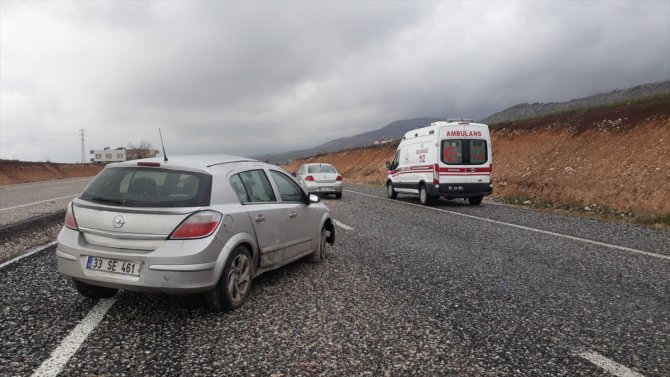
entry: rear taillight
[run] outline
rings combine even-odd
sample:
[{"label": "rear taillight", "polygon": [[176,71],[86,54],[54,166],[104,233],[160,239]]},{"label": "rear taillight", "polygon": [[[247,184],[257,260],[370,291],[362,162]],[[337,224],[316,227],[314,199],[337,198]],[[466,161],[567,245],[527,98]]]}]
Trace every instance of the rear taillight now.
[{"label": "rear taillight", "polygon": [[438,185],[439,183],[439,166],[438,164],[434,164],[433,169],[433,184]]},{"label": "rear taillight", "polygon": [[65,226],[70,229],[78,231],[78,226],[74,215],[72,202],[67,207],[65,221]]},{"label": "rear taillight", "polygon": [[212,234],[218,226],[222,218],[222,214],[214,211],[202,211],[193,214],[181,223],[173,232],[168,239],[193,239],[206,237]]},{"label": "rear taillight", "polygon": [[307,176],[306,176],[304,180],[307,181],[315,181],[314,177],[310,175],[309,175]]},{"label": "rear taillight", "polygon": [[336,179],[336,181],[343,181],[343,177],[340,175],[338,175]]}]

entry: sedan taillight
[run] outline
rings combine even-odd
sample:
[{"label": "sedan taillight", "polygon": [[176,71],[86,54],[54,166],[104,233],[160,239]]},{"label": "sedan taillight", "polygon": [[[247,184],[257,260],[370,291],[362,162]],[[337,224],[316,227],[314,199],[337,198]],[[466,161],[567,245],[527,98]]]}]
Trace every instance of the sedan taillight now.
[{"label": "sedan taillight", "polygon": [[222,218],[222,214],[214,211],[201,211],[193,214],[186,219],[176,228],[170,236],[169,239],[181,239],[179,240],[202,238],[209,236],[216,230]]},{"label": "sedan taillight", "polygon": [[315,181],[314,177],[310,175],[306,176],[304,179],[305,181],[309,181],[311,182]]},{"label": "sedan taillight", "polygon": [[340,175],[338,175],[336,179],[336,181],[343,181],[343,177]]},{"label": "sedan taillight", "polygon": [[74,215],[72,202],[67,207],[65,221],[65,226],[70,229],[78,231],[78,226]]}]

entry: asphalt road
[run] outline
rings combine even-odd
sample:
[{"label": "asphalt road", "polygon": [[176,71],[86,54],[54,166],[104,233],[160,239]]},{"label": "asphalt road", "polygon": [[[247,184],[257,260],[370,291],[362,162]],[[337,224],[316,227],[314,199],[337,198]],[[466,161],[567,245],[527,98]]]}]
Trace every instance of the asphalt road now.
[{"label": "asphalt road", "polygon": [[342,200],[326,200],[339,224],[337,242],[325,264],[315,264],[299,261],[254,280],[250,301],[233,313],[212,313],[202,308],[197,297],[153,295],[121,291],[113,300],[96,302],[81,297],[57,274],[54,246],[0,268],[0,375],[50,375],[87,376],[154,375],[159,376],[258,375],[340,375],[607,376],[670,376],[670,232],[568,217],[491,204],[473,208],[460,201],[442,202],[432,208],[419,207],[416,199],[383,199],[383,189],[349,185]]},{"label": "asphalt road", "polygon": [[0,186],[0,226],[9,224],[61,210],[65,208],[68,202],[81,193],[86,185],[91,179],[91,177],[78,178],[43,182]]}]

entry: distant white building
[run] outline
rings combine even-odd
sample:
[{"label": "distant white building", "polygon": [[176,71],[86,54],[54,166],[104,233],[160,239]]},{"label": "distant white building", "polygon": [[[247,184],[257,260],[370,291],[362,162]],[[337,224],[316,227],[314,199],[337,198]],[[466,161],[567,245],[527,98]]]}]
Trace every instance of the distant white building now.
[{"label": "distant white building", "polygon": [[394,141],[394,139],[392,137],[391,139],[381,140],[377,140],[373,142],[373,145],[377,145],[386,144]]},{"label": "distant white building", "polygon": [[108,147],[106,147],[102,150],[90,150],[91,157],[90,160],[93,163],[104,163],[119,162],[126,161],[126,149],[124,148],[111,149]]},{"label": "distant white building", "polygon": [[113,149],[106,147],[102,150],[90,150],[91,157],[90,160],[93,163],[106,163],[119,162],[141,158],[155,157],[159,154],[159,150],[148,149],[144,150],[128,149],[121,147]]}]

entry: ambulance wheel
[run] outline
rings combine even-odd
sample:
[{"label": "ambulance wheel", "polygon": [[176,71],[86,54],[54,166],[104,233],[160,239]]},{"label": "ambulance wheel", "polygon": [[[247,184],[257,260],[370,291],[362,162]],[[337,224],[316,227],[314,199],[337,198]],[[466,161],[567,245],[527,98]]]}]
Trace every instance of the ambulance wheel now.
[{"label": "ambulance wheel", "polygon": [[428,193],[425,187],[426,186],[422,184],[420,187],[419,191],[419,195],[420,203],[425,206],[428,206],[434,203],[435,198]]},{"label": "ambulance wheel", "polygon": [[394,190],[392,182],[388,182],[387,185],[387,197],[391,199],[396,199],[397,197],[397,192]]},{"label": "ambulance wheel", "polygon": [[468,200],[471,206],[472,205],[480,205],[483,199],[483,196],[477,196],[473,197],[469,197]]}]

